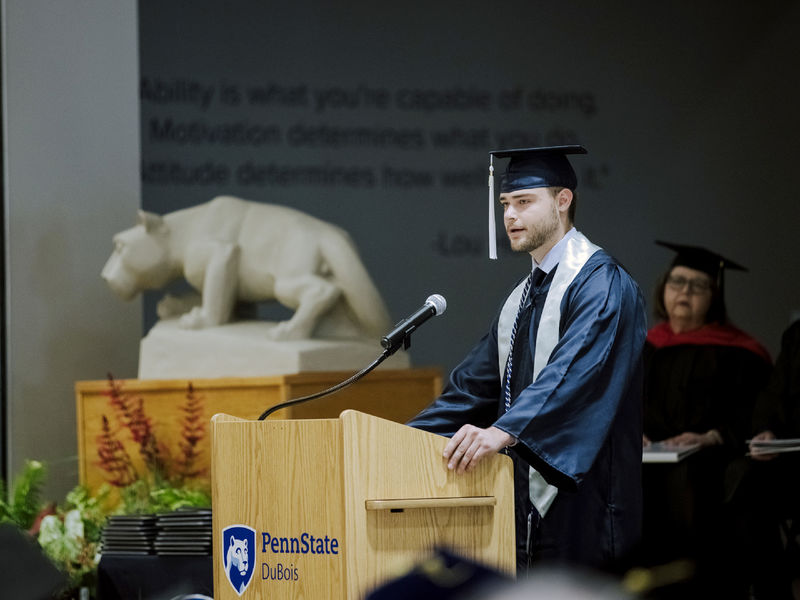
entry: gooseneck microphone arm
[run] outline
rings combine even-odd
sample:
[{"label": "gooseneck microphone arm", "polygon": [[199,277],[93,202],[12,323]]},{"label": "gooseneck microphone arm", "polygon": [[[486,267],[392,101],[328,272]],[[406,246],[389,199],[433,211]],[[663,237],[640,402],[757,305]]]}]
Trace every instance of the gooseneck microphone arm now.
[{"label": "gooseneck microphone arm", "polygon": [[280,403],[267,409],[257,419],[264,420],[275,411],[318,398],[334,393],[352,384],[370,372],[386,359],[393,354],[401,347],[407,349],[410,345],[410,335],[423,323],[433,316],[441,315],[446,310],[446,300],[440,294],[435,294],[428,297],[424,305],[409,317],[398,323],[392,331],[381,339],[381,344],[384,349],[382,353],[368,366],[347,379],[332,387],[313,394]]},{"label": "gooseneck microphone arm", "polygon": [[352,384],[371,371],[393,353],[385,349],[371,364],[347,379],[332,387],[313,394],[298,398],[289,400],[273,406],[262,413],[257,420],[264,420],[275,411],[308,401],[316,399],[336,392]]}]

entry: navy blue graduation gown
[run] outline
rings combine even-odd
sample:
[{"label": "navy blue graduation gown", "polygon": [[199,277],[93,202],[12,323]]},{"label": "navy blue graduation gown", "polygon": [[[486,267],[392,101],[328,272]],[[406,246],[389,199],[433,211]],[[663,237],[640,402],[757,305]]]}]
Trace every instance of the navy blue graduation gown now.
[{"label": "navy blue graduation gown", "polygon": [[[562,296],[558,343],[536,380],[531,383],[539,317],[556,269],[533,291],[520,316],[514,354],[511,409],[506,412],[501,398],[502,382],[498,369],[497,315],[489,331],[453,371],[441,396],[408,423],[412,426],[450,437],[466,422],[481,427],[497,426],[519,440],[510,452],[518,467],[516,480],[517,548],[531,549],[534,557],[604,567],[622,560],[639,540],[641,525],[642,385],[641,355],[646,335],[646,319],[641,292],[631,276],[607,253],[599,249],[584,265]],[[560,492],[542,520],[528,500],[527,464],[535,468]]]}]

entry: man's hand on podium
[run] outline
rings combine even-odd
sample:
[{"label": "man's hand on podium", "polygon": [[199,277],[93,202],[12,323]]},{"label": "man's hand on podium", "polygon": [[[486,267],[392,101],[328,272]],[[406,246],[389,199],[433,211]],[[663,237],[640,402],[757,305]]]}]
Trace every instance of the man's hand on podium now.
[{"label": "man's hand on podium", "polygon": [[495,454],[505,447],[515,444],[515,439],[507,433],[495,427],[491,427],[484,429],[468,424],[460,428],[448,443],[443,452],[443,457],[448,461],[447,468],[460,474],[472,470],[484,457]]}]

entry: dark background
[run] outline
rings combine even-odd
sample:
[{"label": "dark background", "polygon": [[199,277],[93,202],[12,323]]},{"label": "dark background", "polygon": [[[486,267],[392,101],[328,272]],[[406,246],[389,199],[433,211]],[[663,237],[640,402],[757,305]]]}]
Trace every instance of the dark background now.
[{"label": "dark background", "polygon": [[[413,363],[451,368],[483,332],[509,286],[528,268],[529,258],[502,253],[497,262],[486,259],[487,153],[500,147],[580,142],[590,153],[573,161],[580,178],[577,227],[627,265],[649,300],[655,280],[672,257],[654,238],[707,246],[751,268],[748,274],[733,273],[728,279],[729,308],[735,322],[776,350],[780,333],[800,304],[795,247],[798,212],[792,173],[798,127],[796,49],[792,26],[799,8],[796,2],[737,3],[507,2],[489,7],[448,1],[432,3],[315,2],[140,2],[140,41],[143,208],[162,213],[201,203],[221,193],[291,206],[348,229],[395,320],[407,315],[435,291],[448,298],[447,315],[414,334]],[[280,169],[312,166],[347,170],[353,179],[331,183],[252,180],[249,164]],[[371,140],[322,141],[305,134],[321,127],[341,130],[368,129]],[[145,330],[153,324],[156,293],[145,302]],[[190,94],[190,85],[200,85],[212,95],[205,104]],[[408,106],[408,90],[420,92],[427,104]],[[259,130],[259,139],[236,137],[236,128]],[[468,104],[449,104],[443,99],[456,91]],[[390,129],[395,143],[375,141]],[[442,174],[460,172],[457,182]]]}]

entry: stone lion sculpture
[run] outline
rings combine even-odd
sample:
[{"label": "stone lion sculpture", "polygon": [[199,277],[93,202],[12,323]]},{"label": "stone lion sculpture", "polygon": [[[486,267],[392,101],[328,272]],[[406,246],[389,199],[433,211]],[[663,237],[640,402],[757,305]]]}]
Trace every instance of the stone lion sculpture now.
[{"label": "stone lion sculpture", "polygon": [[161,216],[140,210],[138,225],[114,235],[114,250],[102,270],[102,277],[116,294],[128,301],[144,290],[160,289],[173,280],[183,278],[201,295],[192,307],[168,295],[157,305],[160,318],[178,317],[181,328],[200,329],[222,325],[230,321],[236,301],[255,302],[274,300],[295,311],[290,318],[277,324],[268,334],[272,340],[297,340],[319,335],[350,338],[379,337],[389,328],[390,321],[384,301],[372,282],[348,234],[338,227],[291,208],[245,200],[230,196],[219,196],[205,203]]}]

